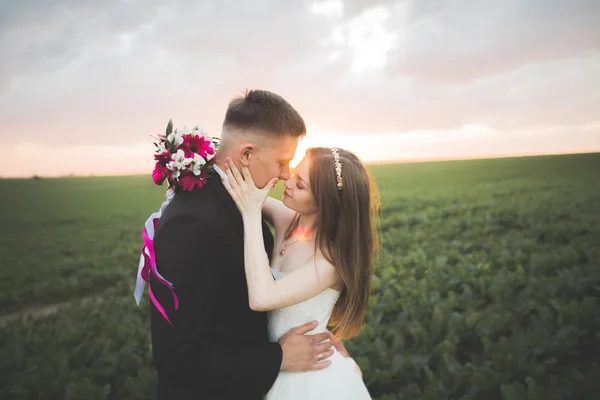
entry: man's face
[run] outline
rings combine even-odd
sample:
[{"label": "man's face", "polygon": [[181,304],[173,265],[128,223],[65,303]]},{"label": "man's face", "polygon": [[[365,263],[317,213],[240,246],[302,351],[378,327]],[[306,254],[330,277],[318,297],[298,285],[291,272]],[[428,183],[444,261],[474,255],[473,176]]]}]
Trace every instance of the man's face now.
[{"label": "man's face", "polygon": [[287,136],[281,138],[275,139],[266,145],[259,148],[254,151],[250,159],[248,168],[257,187],[261,188],[265,187],[270,180],[277,177],[281,180],[286,180],[290,178],[289,163],[294,157],[299,141],[299,137]]}]

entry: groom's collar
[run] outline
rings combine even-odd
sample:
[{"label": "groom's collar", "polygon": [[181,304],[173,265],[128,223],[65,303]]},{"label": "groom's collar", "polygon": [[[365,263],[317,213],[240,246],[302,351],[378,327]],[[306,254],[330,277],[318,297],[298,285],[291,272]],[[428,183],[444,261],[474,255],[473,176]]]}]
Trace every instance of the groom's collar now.
[{"label": "groom's collar", "polygon": [[[215,172],[222,178],[226,180],[229,180],[229,178],[227,175],[218,165],[214,164],[212,167]],[[231,197],[229,193],[228,193],[226,189],[225,192],[229,197]],[[224,189],[224,185],[222,185],[223,187]]]},{"label": "groom's collar", "polygon": [[[210,185],[213,192],[218,196],[220,200],[219,204],[227,210],[227,214],[234,226],[234,228],[240,235],[243,239],[243,223],[241,215],[233,199],[220,179],[215,179],[214,185]],[[224,171],[215,164],[211,167],[220,177],[228,179],[228,177]]]},{"label": "groom's collar", "polygon": [[214,164],[212,167],[221,177],[226,179],[228,178],[227,176],[218,165]]}]

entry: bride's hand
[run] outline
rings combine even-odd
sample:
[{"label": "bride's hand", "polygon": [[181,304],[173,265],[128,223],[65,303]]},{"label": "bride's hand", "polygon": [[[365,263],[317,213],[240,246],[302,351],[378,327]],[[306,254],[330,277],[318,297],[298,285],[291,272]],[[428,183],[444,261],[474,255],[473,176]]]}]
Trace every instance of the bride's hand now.
[{"label": "bride's hand", "polygon": [[260,215],[264,201],[265,201],[270,191],[278,181],[278,178],[274,178],[262,189],[257,188],[247,167],[242,167],[241,172],[237,167],[233,161],[228,157],[225,169],[228,179],[222,179],[225,187],[232,197],[236,204],[242,216],[254,214]]}]

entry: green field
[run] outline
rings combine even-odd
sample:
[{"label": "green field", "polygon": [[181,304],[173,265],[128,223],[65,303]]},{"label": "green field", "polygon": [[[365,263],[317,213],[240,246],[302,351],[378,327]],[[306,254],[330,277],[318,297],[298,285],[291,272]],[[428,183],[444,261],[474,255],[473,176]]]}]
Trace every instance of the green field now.
[{"label": "green field", "polygon": [[[363,330],[345,345],[361,366],[371,394],[378,399],[506,399],[553,400],[600,399],[600,154],[573,155],[382,165],[370,167],[382,194],[381,230],[383,247],[376,278],[376,285]],[[150,349],[147,295],[142,306],[136,307],[132,294],[141,243],[141,224],[164,200],[164,188],[154,186],[149,176],[0,180],[0,316],[71,300],[73,304],[48,317],[23,317],[7,320],[0,330],[0,399],[152,399],[155,385]],[[94,295],[94,301],[80,300]]]}]

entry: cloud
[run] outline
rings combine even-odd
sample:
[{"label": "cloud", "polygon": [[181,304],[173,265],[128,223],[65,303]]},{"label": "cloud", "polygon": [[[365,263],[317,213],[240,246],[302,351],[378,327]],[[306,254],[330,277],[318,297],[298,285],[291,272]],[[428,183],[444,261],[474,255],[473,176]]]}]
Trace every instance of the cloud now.
[{"label": "cloud", "polygon": [[[314,24],[322,20],[309,10],[308,4],[269,1],[240,3],[231,1],[195,2],[136,2],[115,0],[107,3],[84,2],[72,8],[69,1],[59,2],[45,13],[36,12],[37,17],[27,16],[23,8],[13,11],[14,19],[1,33],[1,50],[11,62],[2,64],[0,71],[0,116],[5,123],[2,127],[3,132],[37,124],[37,130],[29,129],[33,138],[42,141],[57,138],[88,143],[120,138],[128,140],[123,131],[149,130],[172,115],[187,118],[193,115],[208,121],[212,131],[218,130],[225,107],[232,96],[239,94],[247,87],[272,87],[279,80],[297,85],[293,71],[319,69],[320,58],[326,60],[329,54],[319,46],[319,39],[327,35],[330,29],[326,21],[323,25]],[[88,129],[88,134],[73,133],[74,127]]]},{"label": "cloud", "polygon": [[346,135],[385,134],[404,135],[408,138],[434,131],[438,134],[469,130],[464,127],[485,126],[499,134],[535,126],[577,126],[598,122],[596,107],[600,102],[600,25],[598,21],[600,2],[578,0],[566,3],[553,0],[486,2],[328,0],[283,2],[278,0],[216,1],[56,0],[26,0],[0,3],[0,143],[32,141],[42,146],[139,146],[162,129],[170,117],[178,124],[201,125],[207,132],[218,135],[227,102],[248,87],[266,88],[281,94],[297,108],[309,125]]},{"label": "cloud", "polygon": [[487,75],[503,73],[526,64],[542,62],[582,55],[589,51],[600,50],[600,2],[593,0],[578,0],[566,2],[559,0],[535,0],[529,1],[508,0],[499,2],[469,1],[465,2],[417,1],[410,2],[410,10],[407,14],[401,9],[395,13],[400,37],[400,44],[393,53],[389,68],[391,74],[409,75],[425,80],[446,82],[467,81]]}]

